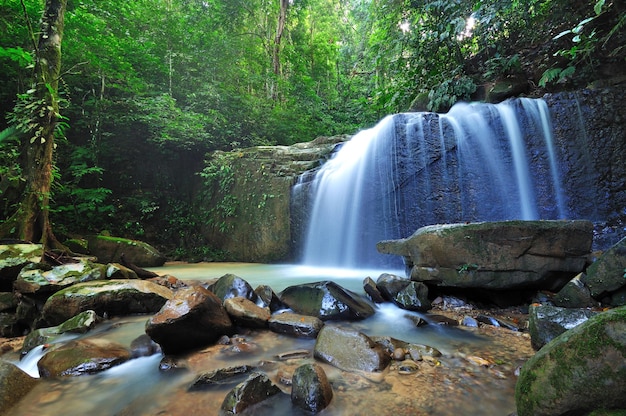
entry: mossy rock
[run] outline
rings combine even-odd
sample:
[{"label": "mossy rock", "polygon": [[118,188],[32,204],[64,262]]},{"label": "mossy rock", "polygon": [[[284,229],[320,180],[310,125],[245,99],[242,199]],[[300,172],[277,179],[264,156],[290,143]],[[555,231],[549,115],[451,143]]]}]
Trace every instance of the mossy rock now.
[{"label": "mossy rock", "polygon": [[0,245],[0,290],[7,291],[11,290],[12,281],[16,278],[21,269],[26,265],[32,263],[36,263],[41,260],[43,253],[43,248],[41,244],[7,244],[5,245]]},{"label": "mossy rock", "polygon": [[99,263],[122,263],[121,256],[123,255],[128,262],[140,267],[161,267],[165,262],[166,258],[153,247],[147,243],[141,241],[101,235],[97,235],[87,237],[89,253],[97,257]]},{"label": "mossy rock", "polygon": [[621,307],[594,316],[584,323],[562,334],[546,345],[523,366],[516,387],[516,403],[519,416],[542,416],[569,414],[585,414],[596,409],[626,409],[626,403],[626,326],[626,307]]},{"label": "mossy rock", "polygon": [[93,310],[100,316],[122,316],[136,314],[156,313],[173,295],[172,291],[165,287],[149,281],[138,280],[112,279],[76,284],[60,291],[48,298],[42,310],[42,320],[49,325],[57,325],[86,310]]},{"label": "mossy rock", "polygon": [[5,361],[0,361],[0,414],[8,415],[10,408],[16,404],[31,390],[36,386],[38,380],[30,376],[13,364]]}]

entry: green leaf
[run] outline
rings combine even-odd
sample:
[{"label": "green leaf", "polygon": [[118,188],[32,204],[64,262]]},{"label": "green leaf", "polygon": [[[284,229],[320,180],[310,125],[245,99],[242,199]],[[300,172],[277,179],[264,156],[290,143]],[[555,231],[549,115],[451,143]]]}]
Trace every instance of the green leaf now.
[{"label": "green leaf", "polygon": [[597,15],[601,14],[603,6],[604,6],[605,2],[605,0],[598,0],[594,6],[594,11],[596,14]]}]

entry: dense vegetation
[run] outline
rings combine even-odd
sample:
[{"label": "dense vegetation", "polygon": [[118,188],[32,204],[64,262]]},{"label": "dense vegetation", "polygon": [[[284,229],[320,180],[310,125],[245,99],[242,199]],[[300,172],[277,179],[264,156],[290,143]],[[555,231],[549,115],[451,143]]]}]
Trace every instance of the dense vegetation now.
[{"label": "dense vegetation", "polygon": [[[413,107],[442,111],[458,100],[472,99],[486,85],[510,76],[524,79],[527,94],[539,94],[549,89],[579,87],[624,67],[626,6],[622,2],[604,0],[305,0],[67,0],[60,76],[54,92],[59,107],[50,209],[55,231],[60,237],[107,231],[121,236],[143,238],[181,256],[204,255],[207,249],[197,229],[207,208],[194,204],[202,194],[203,181],[224,178],[219,165],[204,165],[205,156],[210,152],[266,144],[293,144],[324,135],[351,133],[378,120],[381,116]],[[0,218],[8,218],[22,196],[25,159],[32,135],[25,112],[33,99],[33,70],[37,61],[36,46],[44,0],[1,0],[0,9],[0,125]]]}]

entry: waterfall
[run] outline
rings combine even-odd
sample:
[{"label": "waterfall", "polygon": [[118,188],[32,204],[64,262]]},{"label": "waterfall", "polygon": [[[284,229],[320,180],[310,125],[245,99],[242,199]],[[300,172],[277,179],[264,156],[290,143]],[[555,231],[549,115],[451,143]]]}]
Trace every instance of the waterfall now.
[{"label": "waterfall", "polygon": [[457,104],[446,114],[424,113],[403,113],[387,117],[374,127],[360,132],[342,146],[315,174],[308,186],[299,183],[293,193],[307,193],[311,202],[307,228],[303,240],[302,262],[309,265],[353,268],[376,267],[402,267],[399,259],[377,253],[375,246],[379,240],[405,238],[421,226],[438,223],[519,219],[560,219],[568,216],[560,183],[560,172],[552,141],[552,128],[546,104],[543,100],[521,98],[498,104]]}]

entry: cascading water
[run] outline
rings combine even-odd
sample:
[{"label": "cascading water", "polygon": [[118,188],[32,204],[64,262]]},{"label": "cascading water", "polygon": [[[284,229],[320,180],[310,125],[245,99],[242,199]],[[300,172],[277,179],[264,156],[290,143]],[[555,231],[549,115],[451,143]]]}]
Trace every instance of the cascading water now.
[{"label": "cascading water", "polygon": [[558,219],[568,216],[559,182],[560,174],[552,142],[552,129],[545,101],[522,98],[498,104],[457,104],[446,114],[422,113],[406,113],[388,116],[372,129],[362,131],[345,144],[322,166],[308,186],[301,183],[294,188],[295,193],[309,192],[311,203],[308,226],[303,244],[303,263],[318,266],[356,268],[402,267],[400,260],[377,253],[376,244],[380,240],[405,238],[421,226],[438,223],[518,219]]}]

